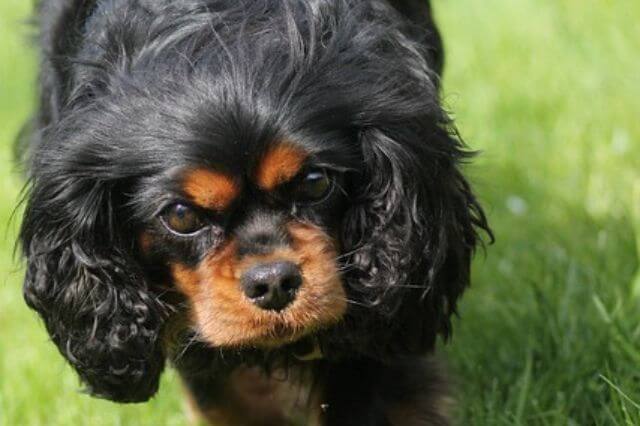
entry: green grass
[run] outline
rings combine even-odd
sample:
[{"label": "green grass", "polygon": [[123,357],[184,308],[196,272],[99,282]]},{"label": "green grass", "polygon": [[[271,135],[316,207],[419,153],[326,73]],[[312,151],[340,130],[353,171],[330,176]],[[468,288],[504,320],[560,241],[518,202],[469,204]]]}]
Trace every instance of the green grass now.
[{"label": "green grass", "polygon": [[[463,300],[452,344],[442,351],[456,377],[459,390],[458,414],[463,425],[640,425],[640,277],[638,263],[640,248],[640,24],[640,2],[629,0],[438,0],[435,7],[448,49],[444,101],[455,114],[461,132],[471,147],[483,153],[468,170],[486,207],[498,241],[475,260],[474,284]],[[24,306],[20,291],[21,267],[12,257],[15,223],[1,234],[0,249],[0,425],[40,425],[185,424],[178,385],[173,374],[166,375],[159,395],[148,405],[121,406],[80,395],[77,380],[48,339],[36,316]],[[0,223],[7,224],[21,185],[10,164],[10,143],[33,106],[35,59],[26,49],[26,28],[19,23],[28,13],[28,5],[23,0],[3,0],[0,4]]]}]

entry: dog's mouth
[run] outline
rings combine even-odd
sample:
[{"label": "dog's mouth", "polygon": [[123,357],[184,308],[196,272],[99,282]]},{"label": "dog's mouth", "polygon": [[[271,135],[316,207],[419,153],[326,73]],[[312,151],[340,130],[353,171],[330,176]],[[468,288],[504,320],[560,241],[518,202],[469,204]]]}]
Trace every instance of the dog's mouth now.
[{"label": "dog's mouth", "polygon": [[312,361],[317,360],[323,358],[323,353],[318,338],[314,336],[309,336],[298,341],[291,345],[291,349],[293,356],[297,359],[301,361]]},{"label": "dog's mouth", "polygon": [[283,352],[287,354],[291,357],[299,361],[309,362],[321,359],[325,356],[318,336],[313,334],[301,338],[293,342],[287,343],[280,346],[274,346],[265,350],[268,352]]},{"label": "dog's mouth", "polygon": [[233,317],[228,317],[226,312],[219,312],[217,326],[210,326],[205,319],[196,319],[196,326],[201,337],[211,345],[219,347],[242,348],[254,348],[268,350],[277,350],[285,347],[291,350],[295,357],[301,359],[317,359],[320,348],[317,337],[317,333],[332,326],[340,321],[342,316],[342,305],[344,301],[342,297],[333,298],[326,295],[320,295],[300,290],[299,299],[294,302],[292,306],[280,312],[271,312],[261,310],[252,306],[245,307],[249,312]]}]

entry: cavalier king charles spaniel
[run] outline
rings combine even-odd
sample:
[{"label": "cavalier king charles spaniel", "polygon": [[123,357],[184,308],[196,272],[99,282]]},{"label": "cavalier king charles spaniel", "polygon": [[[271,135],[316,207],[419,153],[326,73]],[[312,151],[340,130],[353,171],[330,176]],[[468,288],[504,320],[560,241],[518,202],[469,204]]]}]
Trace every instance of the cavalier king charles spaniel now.
[{"label": "cavalier king charles spaniel", "polygon": [[194,414],[215,425],[449,425],[447,381],[430,354],[438,337],[448,338],[458,297],[469,284],[470,260],[483,231],[492,238],[485,216],[460,168],[470,156],[440,102],[439,87],[443,61],[441,41],[426,0],[43,0],[38,5],[41,52],[39,107],[22,150],[28,177],[20,242],[27,263],[24,292],[27,304],[40,314],[53,341],[92,395],[120,402],[143,402],[155,395],[166,360],[177,370]]}]

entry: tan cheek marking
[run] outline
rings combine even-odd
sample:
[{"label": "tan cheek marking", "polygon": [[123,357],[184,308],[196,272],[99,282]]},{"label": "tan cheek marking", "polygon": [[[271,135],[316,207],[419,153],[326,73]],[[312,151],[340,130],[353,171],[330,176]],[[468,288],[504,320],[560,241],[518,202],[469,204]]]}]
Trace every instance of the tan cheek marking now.
[{"label": "tan cheek marking", "polygon": [[195,169],[186,174],[183,181],[183,190],[195,203],[204,208],[221,211],[228,207],[239,194],[239,188],[236,182],[230,177],[221,173],[205,169]]},{"label": "tan cheek marking", "polygon": [[303,165],[307,155],[303,150],[288,143],[279,143],[268,150],[263,157],[256,171],[255,178],[257,185],[265,190],[270,191],[276,188],[277,186],[290,180],[298,174]]},{"label": "tan cheek marking", "polygon": [[347,309],[347,297],[342,282],[336,261],[338,253],[336,244],[332,238],[319,228],[307,224],[293,223],[288,228],[293,240],[293,250],[299,258],[302,265],[302,271],[305,283],[298,297],[301,304],[310,307],[306,309],[292,311],[296,315],[293,319],[294,324],[299,324],[307,322],[316,322],[321,325],[331,324],[341,320]]},{"label": "tan cheek marking", "polygon": [[197,271],[191,269],[185,265],[177,263],[171,265],[171,272],[176,286],[182,293],[191,298],[196,298],[198,288],[198,284],[200,280]]},{"label": "tan cheek marking", "polygon": [[209,342],[215,345],[230,344],[236,340],[246,341],[253,332],[247,318],[253,318],[253,311],[258,309],[244,299],[237,276],[239,276],[237,263],[236,248],[234,241],[229,241],[224,248],[211,255],[194,269],[181,264],[171,264],[171,271],[177,290],[186,296],[190,306],[188,315],[191,319],[191,325]]}]

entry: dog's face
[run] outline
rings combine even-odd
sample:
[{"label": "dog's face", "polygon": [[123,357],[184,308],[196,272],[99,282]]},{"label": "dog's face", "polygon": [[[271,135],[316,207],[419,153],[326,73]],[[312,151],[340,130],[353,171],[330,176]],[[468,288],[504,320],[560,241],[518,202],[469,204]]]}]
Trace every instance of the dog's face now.
[{"label": "dog's face", "polygon": [[232,2],[196,0],[189,2],[106,2],[75,24],[84,37],[78,39],[53,33],[69,46],[69,62],[57,63],[55,57],[44,71],[41,125],[31,155],[31,182],[21,236],[27,263],[24,298],[41,314],[55,343],[96,395],[120,401],[145,400],[155,392],[167,352],[165,332],[176,325],[175,318],[200,341],[214,349],[279,348],[313,335],[326,357],[376,357],[429,351],[438,333],[447,336],[457,298],[468,284],[470,258],[477,241],[477,228],[488,229],[483,214],[458,166],[467,156],[440,104],[429,48],[407,36],[406,22],[383,2]]},{"label": "dog's face", "polygon": [[144,206],[154,206],[155,215],[140,223],[139,244],[145,268],[153,274],[155,281],[175,290],[186,297],[191,325],[201,339],[216,347],[277,347],[339,322],[346,310],[347,298],[340,274],[340,225],[348,200],[345,171],[350,165],[332,152],[314,152],[300,143],[285,139],[270,141],[244,156],[219,158],[212,164],[183,165],[141,184],[141,194],[135,196]]}]

